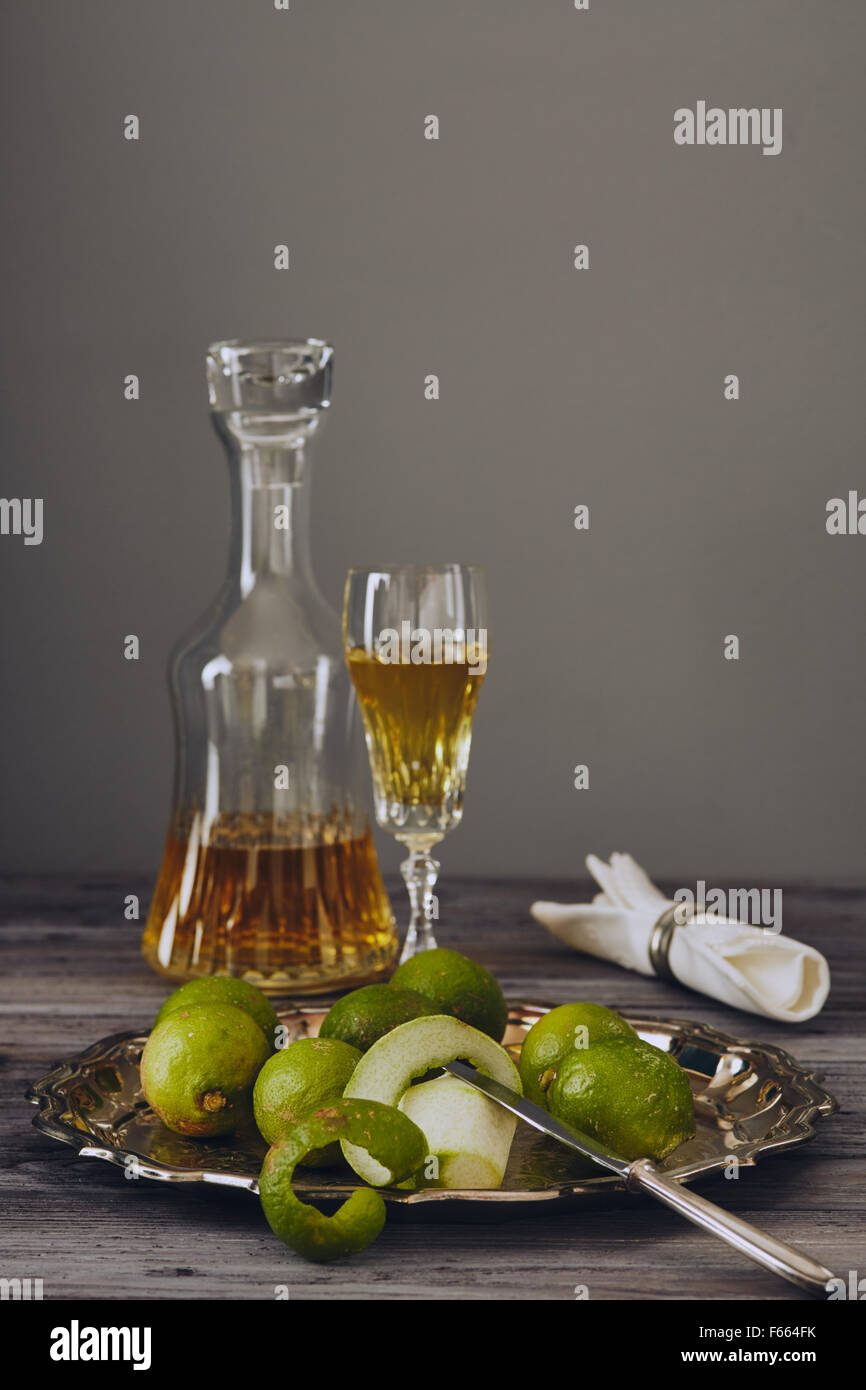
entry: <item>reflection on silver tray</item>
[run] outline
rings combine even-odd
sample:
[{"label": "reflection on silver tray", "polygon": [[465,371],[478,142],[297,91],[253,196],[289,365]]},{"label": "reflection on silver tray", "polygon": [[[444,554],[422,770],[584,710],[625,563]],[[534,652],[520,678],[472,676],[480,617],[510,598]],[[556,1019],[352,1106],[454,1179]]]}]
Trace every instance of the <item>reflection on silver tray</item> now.
[{"label": "reflection on silver tray", "polygon": [[[798,1146],[814,1136],[813,1121],[836,1110],[836,1101],[820,1085],[820,1074],[803,1069],[787,1052],[765,1043],[744,1044],[696,1022],[629,1017],[629,1021],[643,1039],[672,1054],[690,1076],[695,1102],[697,1134],[660,1165],[684,1183],[721,1172],[732,1157],[749,1166],[760,1156]],[[75,1146],[80,1156],[119,1163],[133,1176],[175,1182],[202,1182],[254,1191],[266,1146],[255,1131],[222,1140],[196,1141],[171,1133],[149,1108],[140,1089],[139,1060],[147,1035],[124,1033],[105,1038],[77,1057],[61,1063],[29,1089],[28,1098],[40,1107],[33,1124],[46,1135]],[[503,1186],[494,1190],[380,1190],[396,1215],[437,1219],[497,1219],[535,1209],[615,1202],[625,1194],[624,1184],[524,1125],[519,1124]],[[301,1198],[330,1208],[358,1185],[347,1170],[297,1170],[294,1184]],[[516,1061],[526,1032],[550,1005],[512,1004],[504,1043]],[[290,1040],[315,1035],[327,1009],[321,1004],[281,1012]]]}]

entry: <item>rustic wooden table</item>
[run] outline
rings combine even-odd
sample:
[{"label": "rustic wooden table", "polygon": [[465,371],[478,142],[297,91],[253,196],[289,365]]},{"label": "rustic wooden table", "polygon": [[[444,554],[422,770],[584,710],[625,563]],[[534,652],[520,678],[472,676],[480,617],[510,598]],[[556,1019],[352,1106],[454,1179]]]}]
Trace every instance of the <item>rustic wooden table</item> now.
[{"label": "rustic wooden table", "polygon": [[[143,884],[9,879],[2,886],[0,913],[5,958],[0,995],[4,1042],[0,1079],[2,1220],[0,1274],[43,1279],[44,1298],[155,1298],[272,1299],[277,1285],[287,1285],[292,1299],[574,1299],[576,1286],[586,1285],[591,1299],[787,1299],[799,1294],[652,1202],[482,1225],[390,1223],[372,1248],[348,1262],[322,1267],[306,1264],[276,1242],[251,1196],[219,1189],[179,1190],[143,1180],[131,1182],[113,1165],[84,1160],[34,1130],[24,1089],[56,1061],[113,1032],[147,1027],[167,990],[138,956],[139,925],[123,922],[123,897]],[[785,930],[825,951],[833,973],[832,995],[822,1014],[808,1025],[788,1027],[722,1007],[684,990],[572,953],[534,923],[527,910],[534,897],[565,898],[584,894],[545,882],[445,884],[442,891],[441,942],[478,957],[494,971],[511,998],[558,1002],[587,997],[633,1013],[699,1019],[748,1040],[774,1041],[822,1073],[841,1110],[819,1124],[815,1140],[743,1172],[739,1181],[704,1185],[705,1194],[819,1259],[847,1278],[849,1269],[866,1274],[863,1094],[866,891],[785,890]]]}]

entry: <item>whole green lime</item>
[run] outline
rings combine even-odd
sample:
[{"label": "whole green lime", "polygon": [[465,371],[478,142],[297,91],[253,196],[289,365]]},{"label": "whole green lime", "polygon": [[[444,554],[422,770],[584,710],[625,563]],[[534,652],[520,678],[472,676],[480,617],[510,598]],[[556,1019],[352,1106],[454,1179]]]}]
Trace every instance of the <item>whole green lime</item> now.
[{"label": "whole green lime", "polygon": [[[339,1039],[317,1037],[299,1039],[270,1057],[260,1071],[254,1087],[253,1100],[255,1121],[262,1136],[270,1145],[282,1140],[302,1118],[339,1100],[361,1056],[358,1049]],[[332,1166],[341,1161],[340,1146],[336,1143],[323,1150],[312,1153],[308,1161],[309,1166]]]},{"label": "whole green lime", "polygon": [[398,967],[391,979],[389,987],[412,990],[422,995],[435,1006],[434,1012],[453,1016],[485,1033],[497,1042],[501,1041],[508,1021],[508,1008],[500,986],[491,973],[480,964],[450,949],[434,948],[411,957]]},{"label": "whole green lime", "polygon": [[521,1050],[519,1069],[527,1098],[542,1106],[546,1104],[545,1095],[555,1076],[562,1060],[572,1051],[587,1048],[595,1043],[619,1037],[637,1040],[636,1032],[620,1015],[598,1004],[579,1002],[556,1007],[537,1020],[525,1037]]},{"label": "whole green lime", "polygon": [[571,1051],[562,1061],[547,1094],[548,1109],[557,1118],[593,1136],[622,1157],[632,1160],[642,1157],[662,1159],[695,1134],[693,1102],[687,1073],[666,1053],[641,1040],[613,1039],[596,1043],[589,1049]]},{"label": "whole green lime", "polygon": [[319,1037],[339,1039],[364,1052],[394,1027],[417,1017],[435,1014],[437,1010],[427,998],[413,990],[396,987],[390,984],[374,984],[354,990],[336,1002],[325,1017],[319,1031]]},{"label": "whole green lime", "polygon": [[228,1004],[242,1009],[252,1017],[262,1030],[272,1049],[275,1041],[275,1030],[278,1026],[278,1018],[270,1002],[262,992],[242,979],[228,976],[208,976],[188,981],[172,993],[164,1002],[156,1018],[154,1026],[177,1009],[195,1005]]},{"label": "whole green lime", "polygon": [[253,1085],[271,1049],[261,1029],[246,1011],[228,1004],[208,1004],[175,1010],[154,1027],[143,1050],[140,1066],[142,1089],[146,1099],[168,1127],[178,1133],[200,1138],[232,1133],[251,1117]]}]

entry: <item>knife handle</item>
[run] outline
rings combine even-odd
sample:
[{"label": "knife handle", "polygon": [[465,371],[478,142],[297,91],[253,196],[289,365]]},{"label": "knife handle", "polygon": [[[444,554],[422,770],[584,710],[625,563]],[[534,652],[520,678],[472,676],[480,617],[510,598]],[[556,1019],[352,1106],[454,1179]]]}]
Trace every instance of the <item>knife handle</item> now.
[{"label": "knife handle", "polygon": [[630,1166],[626,1183],[631,1191],[646,1191],[688,1220],[722,1239],[753,1261],[814,1296],[828,1297],[828,1281],[837,1278],[832,1272],[803,1253],[722,1209],[662,1172],[648,1159],[639,1159]]}]

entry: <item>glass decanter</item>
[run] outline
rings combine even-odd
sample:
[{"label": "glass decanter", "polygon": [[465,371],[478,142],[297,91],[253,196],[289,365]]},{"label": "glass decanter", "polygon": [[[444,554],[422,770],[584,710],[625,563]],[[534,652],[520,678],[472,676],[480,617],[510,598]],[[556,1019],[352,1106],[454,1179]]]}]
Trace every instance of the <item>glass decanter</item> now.
[{"label": "glass decanter", "polygon": [[143,954],[155,971],[178,980],[213,974],[241,976],[270,993],[328,991],[375,979],[395,962],[397,937],[364,806],[366,776],[357,707],[342,652],[340,622],[315,587],[308,549],[310,447],[329,401],[333,351],[318,339],[277,342],[222,342],[209,348],[207,370],[213,424],[229,455],[232,525],[227,579],[210,609],[173,652],[168,671],[177,733],[173,807],[164,855],[143,938]]}]

